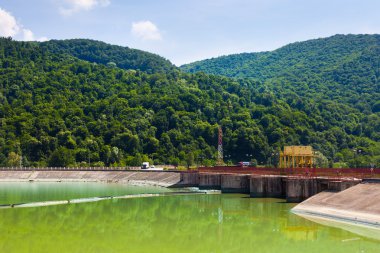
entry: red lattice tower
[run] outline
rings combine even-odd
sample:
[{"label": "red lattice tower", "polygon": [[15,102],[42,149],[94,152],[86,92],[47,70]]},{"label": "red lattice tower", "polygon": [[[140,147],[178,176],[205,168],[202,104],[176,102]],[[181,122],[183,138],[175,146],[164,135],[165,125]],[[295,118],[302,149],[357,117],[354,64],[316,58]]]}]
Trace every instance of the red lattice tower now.
[{"label": "red lattice tower", "polygon": [[224,164],[223,157],[223,134],[222,127],[219,127],[218,132],[218,152],[217,163],[218,165],[222,165]]}]

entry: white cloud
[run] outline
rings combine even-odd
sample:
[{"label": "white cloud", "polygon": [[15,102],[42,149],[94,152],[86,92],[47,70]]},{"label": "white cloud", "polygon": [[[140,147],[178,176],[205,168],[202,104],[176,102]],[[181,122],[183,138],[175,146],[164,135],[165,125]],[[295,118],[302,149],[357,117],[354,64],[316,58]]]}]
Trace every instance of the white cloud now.
[{"label": "white cloud", "polygon": [[28,29],[23,29],[22,32],[22,37],[23,35],[22,40],[25,41],[39,41],[41,42],[49,40],[47,37],[45,37],[35,38],[35,37],[32,31]]},{"label": "white cloud", "polygon": [[132,25],[132,29],[131,31],[134,36],[145,41],[148,40],[162,40],[162,37],[160,32],[156,25],[150,21],[140,21],[138,22],[134,22]]},{"label": "white cloud", "polygon": [[28,29],[23,29],[23,40],[28,41],[33,41],[34,39],[34,35],[32,31]]},{"label": "white cloud", "polygon": [[24,28],[22,24],[18,23],[15,18],[12,14],[0,8],[0,36],[7,37],[11,37],[25,41],[45,41],[49,39],[45,37],[37,38],[36,39],[32,31],[29,29]]},{"label": "white cloud", "polygon": [[20,28],[16,20],[12,15],[12,14],[0,8],[0,36],[7,37],[12,37],[16,35],[19,32]]},{"label": "white cloud", "polygon": [[60,8],[60,13],[64,15],[68,16],[80,11],[87,11],[92,9],[97,6],[104,7],[108,6],[111,2],[110,0],[62,0],[62,5]]},{"label": "white cloud", "polygon": [[49,40],[49,38],[42,36],[44,37],[41,37],[37,40],[40,42],[44,42]]}]

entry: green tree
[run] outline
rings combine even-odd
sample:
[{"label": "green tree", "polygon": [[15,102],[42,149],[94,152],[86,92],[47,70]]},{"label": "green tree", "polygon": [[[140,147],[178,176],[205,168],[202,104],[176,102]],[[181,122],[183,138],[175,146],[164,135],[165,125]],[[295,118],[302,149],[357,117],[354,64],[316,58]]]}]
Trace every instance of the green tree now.
[{"label": "green tree", "polygon": [[64,147],[60,147],[54,151],[49,158],[48,162],[48,166],[53,167],[66,167],[74,165],[75,161],[75,158],[72,151]]},{"label": "green tree", "polygon": [[194,156],[193,152],[188,152],[186,156],[186,160],[187,166],[189,169],[191,165],[192,166],[194,163]]},{"label": "green tree", "polygon": [[21,159],[22,159],[20,155],[19,155],[14,152],[10,152],[8,155],[6,164],[8,165],[6,166],[15,167],[19,167],[21,164]]}]

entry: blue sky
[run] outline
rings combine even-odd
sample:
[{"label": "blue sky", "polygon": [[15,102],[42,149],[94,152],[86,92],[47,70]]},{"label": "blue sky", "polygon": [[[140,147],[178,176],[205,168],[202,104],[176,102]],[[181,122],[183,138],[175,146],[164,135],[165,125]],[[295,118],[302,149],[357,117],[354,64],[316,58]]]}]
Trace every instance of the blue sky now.
[{"label": "blue sky", "polygon": [[123,0],[0,0],[0,36],[11,36],[18,40],[33,40],[87,38],[99,40],[114,44],[136,48],[156,53],[170,60],[177,65],[194,61],[233,53],[266,51],[275,49],[292,42],[330,36],[336,34],[366,34],[380,33],[380,0],[210,0]]}]

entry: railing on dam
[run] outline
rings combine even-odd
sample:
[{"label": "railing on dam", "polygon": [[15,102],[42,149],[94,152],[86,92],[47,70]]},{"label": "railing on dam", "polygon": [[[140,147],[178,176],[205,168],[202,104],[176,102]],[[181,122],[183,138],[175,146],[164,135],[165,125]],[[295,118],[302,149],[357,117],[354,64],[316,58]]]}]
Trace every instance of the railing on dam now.
[{"label": "railing on dam", "polygon": [[210,173],[233,174],[241,174],[264,175],[280,175],[291,176],[314,177],[334,177],[339,178],[346,177],[363,178],[367,178],[380,177],[380,168],[270,168],[252,167],[230,166],[216,166],[214,167],[201,167],[197,170],[201,173]]},{"label": "railing on dam", "polygon": [[[151,172],[171,172],[194,173],[207,173],[230,174],[240,174],[263,175],[278,175],[302,177],[328,177],[339,178],[350,177],[363,179],[364,178],[380,178],[380,168],[274,168],[252,167],[230,166],[216,166],[214,167],[199,167],[198,170],[189,170],[185,171],[172,169],[168,170],[149,170]],[[143,172],[148,170],[141,170],[140,167],[0,167],[0,171],[128,171]]]},{"label": "railing on dam", "polygon": [[0,167],[0,171],[129,171],[142,172],[146,171],[153,172],[163,172],[167,171],[172,172],[177,170],[170,169],[166,170],[144,170],[140,168],[142,167],[133,167],[129,166],[131,167]]},{"label": "railing on dam", "polygon": [[0,171],[71,171],[75,170],[80,171],[123,171],[129,169],[125,167],[0,167]]}]

